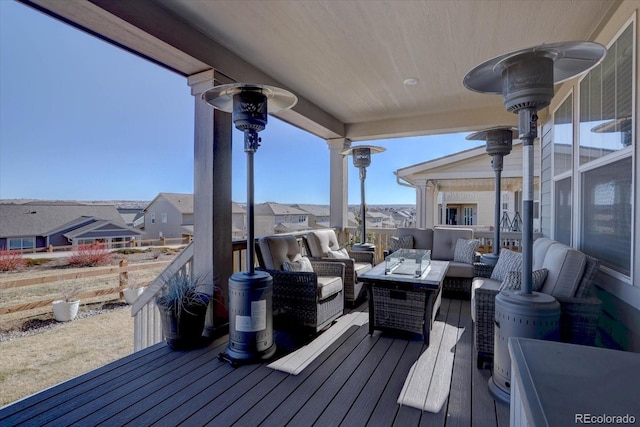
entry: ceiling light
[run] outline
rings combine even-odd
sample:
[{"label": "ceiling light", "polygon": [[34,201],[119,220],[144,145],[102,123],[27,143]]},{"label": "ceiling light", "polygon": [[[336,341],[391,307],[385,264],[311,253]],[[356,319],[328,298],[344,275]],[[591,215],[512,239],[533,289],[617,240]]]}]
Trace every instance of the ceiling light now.
[{"label": "ceiling light", "polygon": [[413,78],[408,78],[403,81],[403,84],[407,86],[414,86],[418,84],[420,80],[418,79],[420,78],[411,77]]}]

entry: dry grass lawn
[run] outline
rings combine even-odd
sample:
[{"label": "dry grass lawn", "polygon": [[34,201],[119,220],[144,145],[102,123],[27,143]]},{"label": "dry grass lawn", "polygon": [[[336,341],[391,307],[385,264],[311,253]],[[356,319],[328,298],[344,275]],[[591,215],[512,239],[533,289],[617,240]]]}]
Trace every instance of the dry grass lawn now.
[{"label": "dry grass lawn", "polygon": [[[102,311],[98,314],[80,316],[84,312],[91,311],[105,303],[117,302],[118,293],[82,299],[78,319],[67,323],[56,323],[54,327],[38,329],[36,334],[23,334],[18,332],[16,337],[7,341],[0,339],[0,407],[133,353],[133,320],[130,307],[126,306]],[[60,288],[68,281],[58,281],[44,285],[34,285],[12,288],[4,286],[0,291],[0,308],[59,298]],[[54,276],[64,273],[79,273],[92,270],[92,267],[78,268],[69,268],[65,259],[56,258],[22,271],[0,273],[0,283],[20,279]],[[40,308],[0,315],[0,332],[7,334],[21,330],[29,322],[52,321],[52,307],[48,304]],[[130,265],[141,263],[165,261],[170,262],[180,250],[173,249],[150,249],[127,255],[114,255],[111,265],[117,265],[121,259],[126,259]],[[71,281],[81,282],[83,292],[118,287],[119,275],[115,273],[107,276],[88,277]],[[148,269],[134,271],[129,274],[129,283],[145,285],[158,276],[164,267],[155,266]]]},{"label": "dry grass lawn", "polygon": [[104,365],[133,353],[133,321],[130,308],[126,306],[93,316],[62,324],[53,329],[41,331],[37,334],[0,343],[0,353],[2,362],[0,366],[0,407]]}]

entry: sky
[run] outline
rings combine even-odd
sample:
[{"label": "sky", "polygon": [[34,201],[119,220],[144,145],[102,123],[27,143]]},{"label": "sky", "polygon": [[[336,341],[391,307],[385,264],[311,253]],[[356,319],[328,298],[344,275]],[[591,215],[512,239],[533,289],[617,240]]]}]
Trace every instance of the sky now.
[{"label": "sky", "polygon": [[[16,2],[0,0],[0,199],[89,200],[129,200],[150,201],[160,192],[193,193],[193,164],[194,102],[203,102],[193,97],[185,78]],[[255,155],[255,202],[329,204],[329,148],[324,140],[270,116],[265,130],[260,133],[263,142]],[[482,145],[477,141],[465,141],[465,134],[456,134],[363,142],[353,142],[353,146],[368,144],[385,147],[387,151],[373,156],[371,166],[367,169],[366,200],[368,204],[415,204],[415,190],[396,184],[395,170]],[[246,156],[243,150],[243,133],[233,129],[232,197],[235,202],[246,202]],[[360,183],[357,170],[349,160],[349,204],[360,204]]]}]

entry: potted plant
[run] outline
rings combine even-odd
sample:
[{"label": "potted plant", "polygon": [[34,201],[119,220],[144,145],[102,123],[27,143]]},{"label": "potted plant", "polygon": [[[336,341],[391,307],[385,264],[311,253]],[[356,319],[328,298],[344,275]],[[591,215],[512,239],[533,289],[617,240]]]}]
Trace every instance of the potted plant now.
[{"label": "potted plant", "polygon": [[62,297],[61,299],[53,301],[53,311],[55,321],[63,322],[70,321],[76,318],[78,312],[80,300],[76,297],[81,291],[81,286],[78,282],[74,282],[62,286],[60,290]]},{"label": "potted plant", "polygon": [[172,349],[179,350],[198,348],[206,345],[208,341],[202,335],[208,306],[213,290],[209,293],[205,281],[199,278],[194,278],[183,272],[179,272],[164,281],[164,285],[156,299],[156,304],[160,312],[163,334],[168,344]]}]

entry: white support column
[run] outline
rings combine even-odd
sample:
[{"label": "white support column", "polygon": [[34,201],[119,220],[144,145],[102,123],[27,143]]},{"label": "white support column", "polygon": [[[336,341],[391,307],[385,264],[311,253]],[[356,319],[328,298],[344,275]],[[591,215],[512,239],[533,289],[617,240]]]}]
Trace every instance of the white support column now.
[{"label": "white support column", "polygon": [[436,225],[437,209],[437,191],[435,183],[433,181],[425,179],[416,179],[415,183],[416,193],[416,227],[423,228],[431,228]]},{"label": "white support column", "polygon": [[348,157],[339,153],[350,148],[351,144],[350,140],[343,138],[339,138],[326,141],[330,151],[330,226],[334,228],[343,229],[348,226],[348,218],[347,214],[348,208]]},{"label": "white support column", "polygon": [[416,227],[420,228],[424,228],[428,226],[426,226],[427,220],[426,218],[428,209],[426,197],[426,191],[427,179],[415,179],[416,199]]},{"label": "white support column", "polygon": [[435,185],[431,182],[428,182],[425,191],[425,201],[426,199],[425,208],[425,228],[433,228],[436,224],[437,202]]},{"label": "white support column", "polygon": [[[228,297],[228,278],[232,274],[231,179],[232,131],[231,114],[215,110],[201,100],[201,94],[214,86],[214,70],[210,70],[189,76],[188,81],[195,105],[194,154],[194,241],[193,272],[198,278],[212,274],[219,277],[225,305]],[[212,312],[207,317],[206,329],[209,334],[214,329]]]}]

